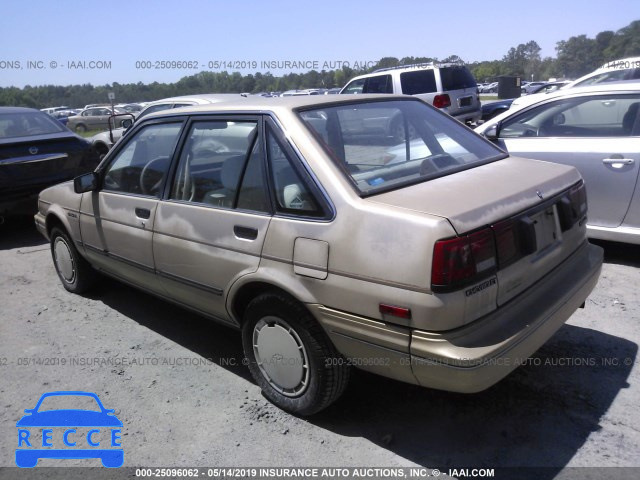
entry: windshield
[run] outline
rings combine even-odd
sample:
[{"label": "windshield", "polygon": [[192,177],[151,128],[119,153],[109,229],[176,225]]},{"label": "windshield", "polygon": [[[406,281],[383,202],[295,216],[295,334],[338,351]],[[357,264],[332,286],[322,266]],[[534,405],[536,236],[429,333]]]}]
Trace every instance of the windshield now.
[{"label": "windshield", "polygon": [[300,117],[323,146],[327,153],[346,174],[362,195],[369,195],[421,182],[502,158],[506,156],[502,151],[469,130],[457,121],[417,100],[394,100],[390,101],[374,101],[344,104],[302,111]]},{"label": "windshield", "polygon": [[6,113],[0,114],[0,138],[6,138],[21,137],[64,132],[66,129],[61,123],[47,114],[40,112],[30,111],[15,113]]},{"label": "windshield", "polygon": [[38,412],[57,410],[83,410],[101,412],[101,409],[94,397],[85,395],[52,395],[44,398],[38,408]]}]

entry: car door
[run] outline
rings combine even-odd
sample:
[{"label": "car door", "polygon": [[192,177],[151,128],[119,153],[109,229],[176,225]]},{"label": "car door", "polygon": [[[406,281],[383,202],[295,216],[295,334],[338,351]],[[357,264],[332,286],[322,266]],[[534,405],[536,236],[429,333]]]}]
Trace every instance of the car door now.
[{"label": "car door", "polygon": [[100,170],[101,186],[97,191],[83,193],[80,211],[80,228],[83,247],[94,265],[119,278],[154,292],[163,292],[156,278],[152,247],[152,238],[158,202],[183,124],[179,118],[169,121],[148,123],[135,130],[117,150],[107,165]]},{"label": "car door", "polygon": [[108,120],[112,113],[110,109],[106,108],[102,108],[97,111],[98,116],[94,117],[95,124],[94,122],[94,128],[97,129],[108,128]]},{"label": "car door", "polygon": [[226,292],[239,277],[257,270],[264,240],[271,217],[271,208],[266,186],[262,135],[260,131],[261,120],[257,117],[237,116],[196,118],[190,123],[171,186],[164,200],[160,202],[155,218],[153,250],[157,272],[168,296],[174,300],[200,312],[230,322],[225,306]]},{"label": "car door", "polygon": [[498,143],[514,155],[566,164],[576,167],[585,179],[589,206],[588,224],[611,228],[622,224],[629,209],[638,178],[640,163],[640,134],[638,116],[640,93],[620,94],[597,94],[576,96],[547,102],[524,110],[520,113],[503,121],[500,126]]},{"label": "car door", "polygon": [[82,113],[88,130],[91,130],[95,128],[97,116],[98,114],[98,109],[96,108],[93,108],[86,110]]}]

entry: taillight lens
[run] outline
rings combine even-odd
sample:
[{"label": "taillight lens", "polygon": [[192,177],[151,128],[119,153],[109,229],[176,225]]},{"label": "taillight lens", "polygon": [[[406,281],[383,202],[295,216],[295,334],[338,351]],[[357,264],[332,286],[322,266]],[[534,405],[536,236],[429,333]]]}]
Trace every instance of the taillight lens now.
[{"label": "taillight lens", "polygon": [[557,205],[558,205],[559,218],[562,231],[569,230],[575,223],[584,218],[587,213],[587,207],[586,188],[583,181],[575,186],[564,196],[560,200]]},{"label": "taillight lens", "polygon": [[435,95],[433,102],[433,106],[437,108],[443,108],[448,107],[451,105],[451,101],[449,96],[450,95],[446,94]]},{"label": "taillight lens", "polygon": [[475,281],[494,272],[496,268],[496,258],[494,237],[491,229],[489,228],[468,235],[448,240],[442,240],[435,243],[432,272],[432,287],[436,291],[443,291],[462,286]]},{"label": "taillight lens", "polygon": [[[432,291],[437,292],[449,292],[477,282],[529,255],[535,253],[538,249],[535,221],[529,212],[508,219],[473,233],[450,239],[436,241],[432,266]],[[554,200],[557,210],[562,231],[568,230],[587,215],[587,200],[584,182],[580,182]],[[540,207],[548,209],[551,204],[549,203]]]}]

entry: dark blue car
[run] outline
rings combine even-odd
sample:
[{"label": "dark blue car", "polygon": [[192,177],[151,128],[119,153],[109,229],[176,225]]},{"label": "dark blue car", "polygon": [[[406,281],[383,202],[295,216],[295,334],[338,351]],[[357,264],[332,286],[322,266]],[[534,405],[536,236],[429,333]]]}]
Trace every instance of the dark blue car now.
[{"label": "dark blue car", "polygon": [[[113,468],[122,466],[124,458],[120,438],[121,421],[114,415],[114,410],[105,408],[95,393],[76,391],[60,391],[44,393],[34,408],[25,410],[26,415],[17,422],[18,432],[18,447],[16,451],[16,465],[20,467],[34,467],[40,458],[69,459],[77,459],[100,458],[104,466]],[[83,408],[65,408],[49,409],[52,403],[59,404],[61,400],[63,404],[81,404]],[[87,430],[87,434],[79,434],[77,429]],[[41,438],[41,442],[36,442],[36,438]],[[54,427],[57,433],[54,437]],[[41,431],[41,437],[37,436]]]},{"label": "dark blue car", "polygon": [[515,99],[504,99],[502,100],[487,102],[483,102],[481,106],[482,117],[481,118],[484,122],[508,110]]}]

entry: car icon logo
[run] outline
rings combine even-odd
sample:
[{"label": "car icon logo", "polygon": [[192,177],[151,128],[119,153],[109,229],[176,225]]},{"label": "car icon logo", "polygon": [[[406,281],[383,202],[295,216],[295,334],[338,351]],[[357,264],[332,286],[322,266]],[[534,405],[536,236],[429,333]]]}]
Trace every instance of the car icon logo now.
[{"label": "car icon logo", "polygon": [[[35,467],[40,458],[63,459],[82,459],[99,458],[104,467],[115,468],[122,466],[124,460],[123,449],[120,442],[122,422],[114,415],[114,410],[105,408],[95,393],[76,391],[58,391],[43,394],[34,408],[25,410],[26,415],[17,422],[18,432],[18,446],[15,453],[15,459],[17,467],[28,468]],[[60,406],[64,408],[51,408]]]},{"label": "car icon logo", "polygon": [[39,149],[37,147],[33,146],[34,147],[30,147],[28,151],[29,151],[30,154],[34,155],[38,153]]}]

